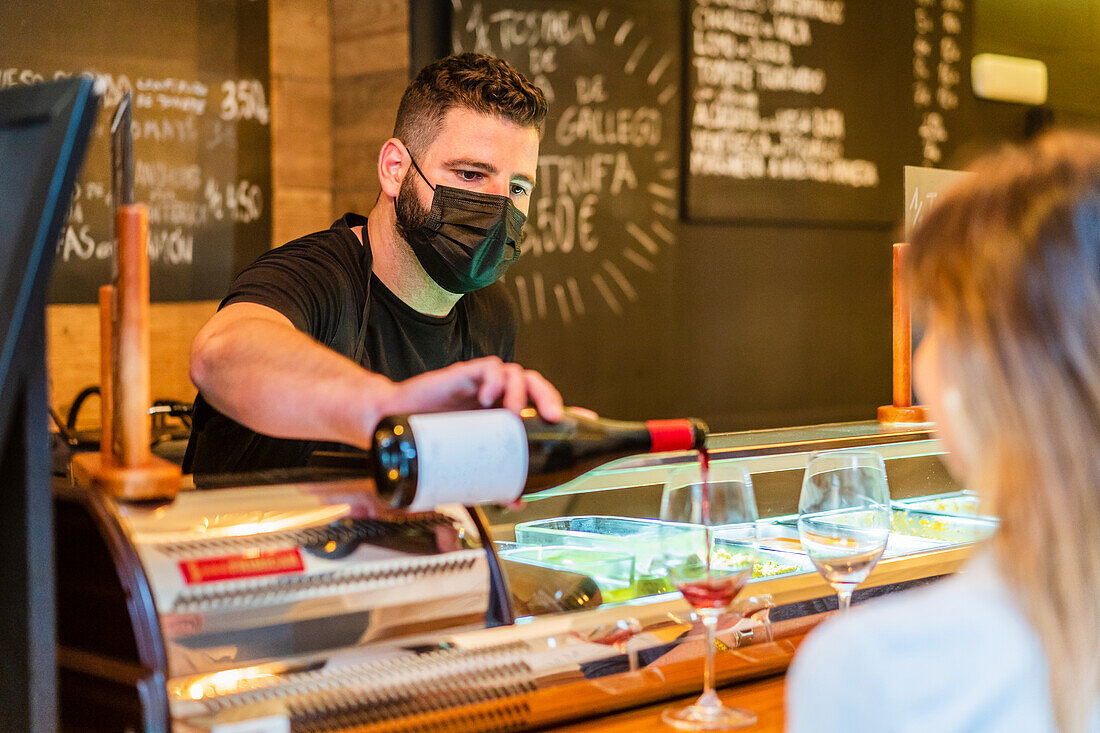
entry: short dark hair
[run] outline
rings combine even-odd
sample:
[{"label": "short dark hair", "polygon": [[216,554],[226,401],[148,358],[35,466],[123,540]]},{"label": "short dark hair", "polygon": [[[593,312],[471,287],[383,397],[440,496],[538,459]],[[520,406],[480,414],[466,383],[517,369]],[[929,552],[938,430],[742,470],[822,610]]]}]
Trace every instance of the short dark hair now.
[{"label": "short dark hair", "polygon": [[424,67],[404,91],[398,110],[393,135],[416,152],[424,151],[440,132],[445,114],[451,107],[459,107],[504,118],[524,127],[540,129],[549,107],[544,92],[506,61],[496,57],[472,53],[463,53],[442,58]]}]

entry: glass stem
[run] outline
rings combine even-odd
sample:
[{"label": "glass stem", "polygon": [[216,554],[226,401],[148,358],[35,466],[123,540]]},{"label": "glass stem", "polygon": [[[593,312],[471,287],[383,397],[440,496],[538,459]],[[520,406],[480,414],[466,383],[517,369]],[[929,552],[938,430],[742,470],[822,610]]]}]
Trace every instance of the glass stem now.
[{"label": "glass stem", "polygon": [[839,612],[844,613],[849,610],[853,591],[853,589],[847,588],[842,588],[837,591]]},{"label": "glass stem", "polygon": [[720,613],[715,609],[703,609],[699,611],[705,631],[706,649],[704,676],[704,691],[699,703],[716,701],[715,684],[715,665],[714,661],[716,629]]}]

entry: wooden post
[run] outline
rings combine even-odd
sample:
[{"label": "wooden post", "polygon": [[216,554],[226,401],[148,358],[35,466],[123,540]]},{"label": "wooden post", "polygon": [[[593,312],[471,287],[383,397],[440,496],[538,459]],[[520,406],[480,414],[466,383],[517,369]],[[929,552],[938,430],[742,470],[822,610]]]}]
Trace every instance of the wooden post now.
[{"label": "wooden post", "polygon": [[116,214],[118,277],[117,287],[106,286],[100,289],[102,434],[100,453],[76,454],[73,461],[73,479],[79,484],[95,487],[122,499],[140,501],[173,499],[180,488],[181,472],[180,466],[150,454],[151,422],[149,411],[151,401],[148,242],[148,212],[145,206],[132,204],[118,207]]},{"label": "wooden post", "polygon": [[116,229],[118,236],[118,276],[120,285],[117,295],[117,316],[112,336],[114,349],[112,372],[116,389],[114,404],[114,434],[115,454],[119,467],[132,468],[146,465],[150,456],[151,419],[148,412],[151,402],[149,319],[149,274],[147,253],[148,231],[147,208],[142,205],[128,205],[117,208]]},{"label": "wooden post", "polygon": [[115,288],[111,285],[100,286],[99,293],[100,366],[100,455],[104,464],[109,464],[114,448],[113,432],[114,420],[114,386],[115,382],[112,367],[114,350],[113,335],[113,321]]},{"label": "wooden post", "polygon": [[892,271],[892,404],[878,407],[878,419],[880,423],[897,424],[924,423],[929,420],[924,407],[912,405],[911,361],[912,347],[910,302],[904,280],[905,258],[909,244],[896,242],[893,246]]}]

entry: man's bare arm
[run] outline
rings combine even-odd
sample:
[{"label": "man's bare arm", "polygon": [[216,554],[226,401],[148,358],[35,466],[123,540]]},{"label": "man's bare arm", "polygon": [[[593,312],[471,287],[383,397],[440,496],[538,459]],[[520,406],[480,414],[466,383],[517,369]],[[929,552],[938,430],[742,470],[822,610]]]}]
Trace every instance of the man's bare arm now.
[{"label": "man's bare arm", "polygon": [[531,400],[547,419],[556,420],[561,416],[562,397],[540,374],[492,356],[456,364],[398,383],[365,369],[300,332],[283,314],[262,305],[242,302],[224,307],[201,329],[194,342],[190,362],[191,378],[210,404],[228,416],[257,432],[283,438],[336,441],[367,449],[377,420],[388,414],[466,409],[500,404],[517,412]]},{"label": "man's bare arm", "polygon": [[385,414],[385,406],[396,387],[390,379],[364,370],[349,359],[329,349],[295,328],[286,316],[266,306],[244,302],[231,304],[215,314],[194,339],[190,361],[190,376],[207,401],[218,410],[255,431],[276,437],[316,440],[330,440],[368,447],[371,428]]}]

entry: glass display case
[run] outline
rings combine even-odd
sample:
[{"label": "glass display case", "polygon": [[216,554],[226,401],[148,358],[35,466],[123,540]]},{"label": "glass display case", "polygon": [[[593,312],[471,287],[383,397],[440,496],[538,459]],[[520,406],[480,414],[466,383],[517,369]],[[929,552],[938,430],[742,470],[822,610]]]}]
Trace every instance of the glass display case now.
[{"label": "glass display case", "polygon": [[[206,731],[405,730],[427,726],[454,731],[535,727],[691,692],[700,684],[702,647],[697,616],[668,582],[655,555],[662,482],[671,470],[698,457],[691,452],[627,458],[529,499],[520,509],[445,507],[415,515],[395,512],[374,499],[371,481],[354,479],[184,491],[173,503],[159,506],[128,505],[63,485],[57,491],[61,712],[68,728],[90,719],[150,730]],[[802,550],[794,524],[803,467],[812,451],[863,446],[884,457],[895,513],[894,533],[866,587],[891,587],[953,572],[997,525],[947,475],[935,437],[923,429],[896,430],[859,423],[711,436],[707,443],[712,462],[741,461],[752,475],[761,520],[754,576],[721,627],[718,672],[723,683],[781,672],[832,593]]]}]

